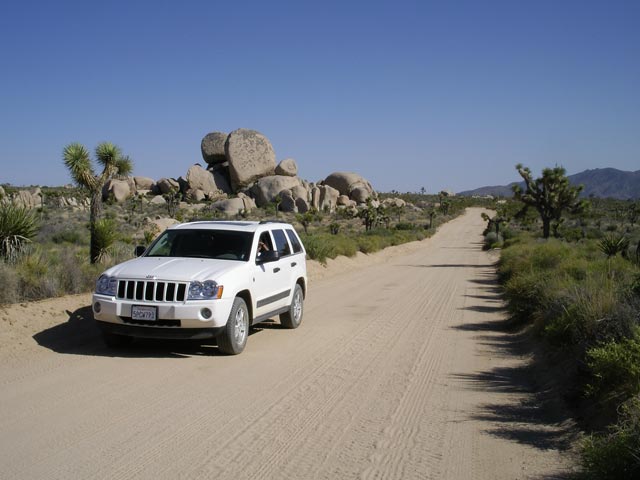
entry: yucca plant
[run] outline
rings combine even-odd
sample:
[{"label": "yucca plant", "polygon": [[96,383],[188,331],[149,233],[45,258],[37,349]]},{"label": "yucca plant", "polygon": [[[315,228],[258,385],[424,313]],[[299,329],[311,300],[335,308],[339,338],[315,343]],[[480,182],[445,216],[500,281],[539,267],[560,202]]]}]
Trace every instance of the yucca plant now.
[{"label": "yucca plant", "polygon": [[630,242],[628,238],[623,235],[619,235],[609,234],[604,237],[598,244],[598,248],[609,258],[615,257],[619,253],[624,257],[626,257]]},{"label": "yucca plant", "polygon": [[94,228],[95,244],[98,253],[97,262],[105,262],[109,257],[110,251],[114,244],[117,238],[116,225],[113,220],[105,218],[97,221]]},{"label": "yucca plant", "polygon": [[10,203],[0,204],[0,256],[6,261],[13,264],[24,251],[38,231],[38,223],[37,218],[34,212],[25,207],[14,205]]}]

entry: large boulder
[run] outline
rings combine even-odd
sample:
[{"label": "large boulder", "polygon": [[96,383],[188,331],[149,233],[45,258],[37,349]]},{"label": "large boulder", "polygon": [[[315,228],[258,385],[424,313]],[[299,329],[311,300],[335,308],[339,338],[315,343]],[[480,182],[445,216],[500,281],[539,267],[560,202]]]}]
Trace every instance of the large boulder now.
[{"label": "large boulder", "polygon": [[217,132],[210,132],[202,139],[201,148],[202,156],[205,162],[210,165],[227,162],[225,152],[225,145],[228,135],[227,133]]},{"label": "large boulder", "polygon": [[262,177],[273,175],[275,171],[275,153],[271,144],[267,138],[257,131],[246,129],[239,129],[230,133],[225,144],[225,152],[229,165],[229,170],[232,189],[236,192],[248,186]]},{"label": "large boulder", "polygon": [[153,219],[146,217],[144,220],[144,224],[148,226],[149,228],[153,230],[155,229],[158,235],[171,226],[180,222],[176,219],[165,217],[159,217],[159,216]]},{"label": "large boulder", "polygon": [[228,216],[236,215],[246,210],[246,206],[243,198],[234,198],[222,200],[217,201],[211,204],[211,207],[216,209]]},{"label": "large boulder", "polygon": [[134,176],[133,179],[135,186],[137,190],[151,190],[155,182],[152,178],[139,176]]},{"label": "large boulder", "polygon": [[[327,177],[323,182],[324,185],[330,186],[338,190],[341,195],[346,195],[360,203],[364,203],[369,197],[373,198],[377,198],[375,191],[369,182],[358,174],[350,172],[334,172]],[[364,200],[360,201],[353,196],[356,196],[360,199],[364,198]],[[356,193],[356,189],[360,189]]]},{"label": "large boulder", "polygon": [[209,169],[213,177],[213,180],[218,190],[226,194],[232,194],[233,191],[230,185],[229,176],[228,166],[224,167],[221,165],[217,165],[214,167]]},{"label": "large boulder", "polygon": [[296,177],[291,177],[275,175],[260,178],[252,188],[251,191],[256,201],[257,206],[261,208],[273,202],[280,193],[286,190],[289,191],[297,186],[300,186],[300,180]]},{"label": "large boulder", "polygon": [[13,197],[13,202],[15,205],[22,206],[28,208],[38,208],[42,206],[42,198],[39,188],[37,191],[31,192],[27,190],[19,190]]},{"label": "large boulder", "polygon": [[306,213],[310,208],[308,201],[302,198],[296,198],[295,201],[296,207],[298,212],[301,213]]},{"label": "large boulder", "polygon": [[355,202],[359,204],[366,203],[368,199],[372,197],[371,192],[367,189],[361,186],[354,188],[351,192],[351,199],[355,201]]},{"label": "large boulder", "polygon": [[192,190],[201,190],[208,198],[215,198],[221,196],[224,192],[220,189],[216,183],[216,179],[212,173],[199,165],[196,164],[190,167],[186,175],[186,182],[188,183],[188,187],[187,191]]},{"label": "large boulder", "polygon": [[171,193],[172,190],[180,191],[180,184],[177,180],[170,178],[162,178],[156,182],[156,186],[160,194],[166,194]]},{"label": "large boulder", "polygon": [[315,209],[315,210],[319,210],[320,208],[320,188],[317,186],[313,186],[315,187],[312,187],[310,192],[311,196],[311,207]]},{"label": "large boulder", "polygon": [[103,200],[106,200],[111,197],[117,203],[122,203],[135,194],[135,184],[133,179],[130,178],[126,180],[118,179],[109,179],[105,184],[102,191]]},{"label": "large boulder", "polygon": [[335,211],[337,205],[337,201],[340,194],[338,190],[327,185],[323,185],[318,187],[320,192],[319,205],[319,211],[327,211],[331,212]]},{"label": "large boulder", "polygon": [[296,202],[290,190],[282,191],[280,195],[281,201],[279,205],[279,210],[283,212],[297,212]]},{"label": "large boulder", "polygon": [[298,168],[295,160],[291,158],[288,158],[281,161],[278,165],[275,170],[276,175],[290,176],[293,177],[297,176],[298,172]]},{"label": "large boulder", "polygon": [[306,201],[310,200],[309,199],[309,194],[307,189],[302,185],[295,185],[291,190],[294,199],[298,199],[299,198],[303,199]]}]

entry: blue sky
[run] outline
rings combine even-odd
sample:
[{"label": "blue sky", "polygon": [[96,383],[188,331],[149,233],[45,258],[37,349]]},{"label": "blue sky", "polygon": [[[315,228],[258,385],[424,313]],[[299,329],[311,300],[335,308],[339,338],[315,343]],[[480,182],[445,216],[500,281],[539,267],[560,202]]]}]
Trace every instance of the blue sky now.
[{"label": "blue sky", "polygon": [[640,170],[640,1],[373,1],[133,1],[4,1],[0,10],[0,183],[58,185],[71,182],[62,162],[62,147],[77,140],[91,149],[104,139],[118,144],[134,161],[134,174],[157,178],[183,176],[191,164],[201,162],[200,141],[207,132],[251,128],[270,138],[278,159],[294,157],[302,177],[316,182],[334,171],[354,171],[368,178],[379,191],[461,190],[519,180],[514,165],[521,162],[537,173],[546,166],[563,165],[570,174],[594,167]]}]

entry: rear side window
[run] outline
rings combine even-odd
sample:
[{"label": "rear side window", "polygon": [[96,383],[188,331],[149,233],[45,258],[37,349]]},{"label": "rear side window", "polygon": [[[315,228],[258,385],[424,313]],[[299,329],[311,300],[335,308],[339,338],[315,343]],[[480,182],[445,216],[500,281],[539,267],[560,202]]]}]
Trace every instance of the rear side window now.
[{"label": "rear side window", "polygon": [[276,245],[276,250],[278,251],[280,256],[286,256],[292,254],[285,234],[283,230],[272,230],[273,237]]},{"label": "rear side window", "polygon": [[292,246],[293,250],[294,253],[298,253],[302,252],[302,247],[300,241],[299,241],[297,236],[293,230],[287,229],[286,232]]}]

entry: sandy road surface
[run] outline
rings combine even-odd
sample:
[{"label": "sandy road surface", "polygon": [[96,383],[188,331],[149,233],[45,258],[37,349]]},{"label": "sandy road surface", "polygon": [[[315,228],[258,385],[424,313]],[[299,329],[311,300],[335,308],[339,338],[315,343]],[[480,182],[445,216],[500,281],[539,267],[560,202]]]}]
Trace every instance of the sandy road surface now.
[{"label": "sandy road surface", "polygon": [[104,348],[89,318],[88,296],[66,297],[63,304],[42,302],[0,310],[0,479],[66,478],[81,479],[157,478],[276,479],[402,479],[443,478],[447,479],[544,478],[567,469],[553,439],[560,434],[558,428],[540,421],[521,373],[523,360],[512,354],[508,336],[499,330],[504,317],[497,295],[490,256],[479,249],[483,223],[478,210],[473,210],[443,227],[434,238],[379,255],[369,261],[354,261],[346,271],[324,276],[314,268],[303,324],[297,331],[280,330],[276,324],[254,331],[243,355],[232,357],[219,356],[214,346],[164,342],[143,342],[119,353]]}]

